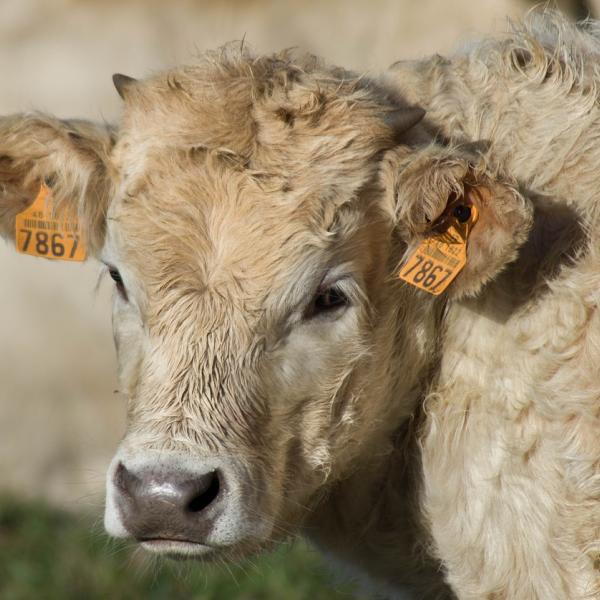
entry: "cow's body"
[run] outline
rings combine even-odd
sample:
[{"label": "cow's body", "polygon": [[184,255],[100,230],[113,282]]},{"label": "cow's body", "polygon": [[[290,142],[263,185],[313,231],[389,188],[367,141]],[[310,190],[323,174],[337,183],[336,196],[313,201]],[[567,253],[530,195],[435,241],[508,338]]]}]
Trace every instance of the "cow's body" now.
[{"label": "cow's body", "polygon": [[[14,214],[29,202],[41,178],[57,175],[54,194],[65,203],[76,200],[95,252],[108,263],[119,288],[114,309],[123,389],[129,399],[129,431],[108,475],[107,526],[111,534],[134,536],[151,550],[168,554],[237,556],[254,551],[298,528],[339,562],[394,597],[411,590],[419,598],[574,599],[599,597],[598,559],[600,548],[600,381],[596,366],[600,356],[598,228],[600,135],[598,38],[555,17],[540,17],[518,32],[474,46],[456,57],[396,64],[378,84],[314,62],[213,54],[198,67],[177,69],[143,83],[117,79],[127,112],[119,131],[31,117],[13,117],[0,121],[0,230],[12,235]],[[451,197],[467,197],[472,188],[481,214],[470,237],[467,267],[442,297],[432,297],[397,280],[397,268],[444,212]],[[425,108],[427,116],[421,125],[418,112],[406,104]]]},{"label": "cow's body", "polygon": [[415,90],[431,121],[451,138],[488,143],[490,160],[512,175],[535,206],[534,225],[518,260],[476,298],[451,306],[446,317],[439,378],[425,404],[426,421],[423,436],[424,489],[423,504],[440,557],[446,566],[450,583],[464,598],[592,598],[600,596],[598,562],[600,547],[600,320],[598,305],[600,298],[600,174],[599,41],[592,25],[586,33],[555,19],[535,21],[530,29],[478,47],[447,62],[433,59],[425,68],[430,70],[415,87],[414,69],[405,83],[401,63],[394,74],[401,90]]},{"label": "cow's body", "polygon": [[[591,27],[584,33],[563,22],[545,18],[499,40],[484,42],[450,59],[436,58],[396,64],[386,76],[410,101],[426,108],[428,125],[452,143],[481,143],[492,168],[510,174],[535,207],[534,224],[518,259],[476,297],[449,304],[437,333],[442,357],[424,399],[422,432],[418,435],[422,447],[423,487],[414,491],[433,539],[433,554],[441,559],[450,584],[461,598],[596,598],[600,595],[598,563],[600,548],[600,331],[600,268],[599,241],[600,173],[599,42]],[[400,503],[381,501],[386,518],[363,543],[355,543],[355,560],[370,546],[375,557],[372,572],[380,577],[383,563],[388,566],[383,580],[394,581],[393,557],[407,560],[390,550],[389,517]],[[410,531],[404,504],[397,512],[399,530]],[[405,472],[402,455],[391,471]],[[352,527],[341,552],[352,547]],[[339,504],[351,505],[352,488]],[[429,543],[418,536],[409,541],[417,546]],[[351,522],[358,532],[362,516]],[[407,548],[402,534],[398,546]]]}]

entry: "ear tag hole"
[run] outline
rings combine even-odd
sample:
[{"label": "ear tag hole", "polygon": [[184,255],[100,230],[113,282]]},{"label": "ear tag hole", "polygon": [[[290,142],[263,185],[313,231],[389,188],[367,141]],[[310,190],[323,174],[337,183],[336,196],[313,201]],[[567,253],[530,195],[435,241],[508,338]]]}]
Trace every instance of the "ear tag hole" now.
[{"label": "ear tag hole", "polygon": [[471,215],[471,206],[464,204],[460,204],[455,207],[453,211],[453,215],[458,221],[462,223],[466,223],[470,219]]}]

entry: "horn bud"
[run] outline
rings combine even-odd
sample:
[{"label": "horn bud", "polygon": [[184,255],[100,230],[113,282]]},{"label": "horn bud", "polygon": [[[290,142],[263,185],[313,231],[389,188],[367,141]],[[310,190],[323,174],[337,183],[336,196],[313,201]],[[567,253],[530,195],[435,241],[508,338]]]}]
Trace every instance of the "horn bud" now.
[{"label": "horn bud", "polygon": [[129,76],[119,73],[115,73],[112,77],[113,83],[120,97],[125,100],[128,94],[132,87],[136,84],[138,80]]}]

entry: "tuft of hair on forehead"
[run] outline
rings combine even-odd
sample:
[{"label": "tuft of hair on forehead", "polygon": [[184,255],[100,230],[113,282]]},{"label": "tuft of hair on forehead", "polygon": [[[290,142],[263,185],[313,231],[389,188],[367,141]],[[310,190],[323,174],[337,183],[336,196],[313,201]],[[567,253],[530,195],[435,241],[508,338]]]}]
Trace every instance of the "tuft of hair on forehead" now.
[{"label": "tuft of hair on forehead", "polygon": [[[203,184],[197,170],[214,172],[213,165],[203,162],[206,155],[219,155],[229,171],[235,170],[252,179],[274,201],[284,201],[288,206],[309,207],[311,213],[321,213],[323,203],[333,207],[353,201],[375,180],[380,161],[373,158],[398,143],[397,114],[403,103],[373,81],[345,70],[327,65],[312,55],[286,50],[273,55],[257,56],[239,46],[231,44],[199,57],[195,64],[178,67],[137,82],[127,90],[117,158],[128,195],[135,198],[138,188],[154,189],[154,194],[144,194],[144,201],[151,212],[164,210],[165,191],[159,194],[159,188],[188,179],[187,192],[177,195],[176,206],[198,202],[199,195],[208,194],[217,205],[224,194],[197,189]],[[399,121],[408,127],[415,113],[418,121],[423,114],[406,109],[407,119]]]},{"label": "tuft of hair on forehead", "polygon": [[131,141],[151,145],[190,147],[199,146],[228,151],[240,156],[257,168],[267,168],[275,155],[280,156],[292,144],[322,137],[320,148],[311,147],[309,153],[326,154],[326,136],[339,142],[330,148],[330,152],[340,151],[339,141],[347,145],[357,144],[356,150],[375,152],[394,142],[394,133],[385,117],[398,108],[398,98],[392,98],[373,81],[346,70],[328,65],[313,55],[287,50],[271,55],[256,55],[237,44],[229,44],[217,50],[200,55],[195,63],[174,68],[136,82],[126,94],[122,132],[131,135]]}]

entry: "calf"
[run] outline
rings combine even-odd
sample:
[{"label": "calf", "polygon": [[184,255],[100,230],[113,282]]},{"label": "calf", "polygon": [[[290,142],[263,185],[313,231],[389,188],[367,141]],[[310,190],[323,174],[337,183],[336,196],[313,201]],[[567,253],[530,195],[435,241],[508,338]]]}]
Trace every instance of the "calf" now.
[{"label": "calf", "polygon": [[[419,598],[598,598],[600,447],[597,437],[600,389],[594,366],[599,356],[596,141],[600,136],[596,66],[600,46],[591,26],[580,30],[553,15],[538,17],[501,38],[483,42],[454,57],[398,63],[377,81],[327,66],[310,56],[255,57],[232,46],[207,55],[194,65],[174,69],[143,81],[114,77],[125,108],[118,128],[27,114],[0,119],[0,230],[11,239],[16,221],[45,183],[57,211],[76,211],[90,254],[100,259],[116,284],[113,317],[122,391],[128,400],[128,430],[108,472],[105,524],[112,536],[135,538],[150,552],[172,556],[238,559],[300,531],[332,557],[394,598],[407,589]],[[446,276],[423,248],[446,248],[451,237],[457,250]]]}]

